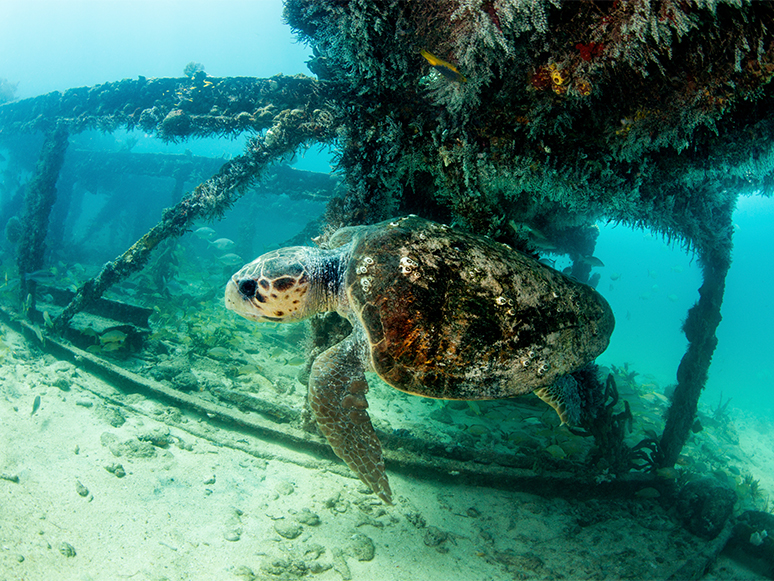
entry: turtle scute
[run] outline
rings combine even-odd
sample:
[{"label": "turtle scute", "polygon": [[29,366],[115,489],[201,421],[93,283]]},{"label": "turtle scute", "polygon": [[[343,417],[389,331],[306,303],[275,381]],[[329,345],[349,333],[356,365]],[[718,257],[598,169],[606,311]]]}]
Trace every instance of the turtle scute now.
[{"label": "turtle scute", "polygon": [[524,394],[549,385],[594,359],[606,348],[615,323],[611,309],[599,293],[528,256],[486,238],[467,234],[413,216],[371,227],[355,238],[346,284],[351,306],[368,337],[370,362],[375,372],[391,386],[410,393],[444,399],[494,399]]}]

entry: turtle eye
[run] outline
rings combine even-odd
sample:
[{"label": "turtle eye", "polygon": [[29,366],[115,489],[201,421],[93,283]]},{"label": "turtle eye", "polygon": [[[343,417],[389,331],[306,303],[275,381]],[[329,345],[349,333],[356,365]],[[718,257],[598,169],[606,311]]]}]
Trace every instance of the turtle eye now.
[{"label": "turtle eye", "polygon": [[238,288],[240,293],[247,298],[251,298],[255,295],[257,287],[257,283],[252,279],[247,278],[242,280],[238,282]]}]

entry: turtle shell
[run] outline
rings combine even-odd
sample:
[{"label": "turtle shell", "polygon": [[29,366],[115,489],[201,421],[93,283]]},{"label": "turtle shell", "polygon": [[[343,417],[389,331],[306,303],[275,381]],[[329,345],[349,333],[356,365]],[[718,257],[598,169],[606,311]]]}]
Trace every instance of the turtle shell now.
[{"label": "turtle shell", "polygon": [[604,298],[592,288],[578,282],[524,254],[486,238],[462,232],[413,216],[360,229],[353,235],[351,257],[344,276],[349,306],[365,331],[369,344],[372,369],[392,387],[414,394],[443,399],[491,399],[520,395],[553,383],[559,377],[583,366],[605,350],[614,327],[613,313]]}]

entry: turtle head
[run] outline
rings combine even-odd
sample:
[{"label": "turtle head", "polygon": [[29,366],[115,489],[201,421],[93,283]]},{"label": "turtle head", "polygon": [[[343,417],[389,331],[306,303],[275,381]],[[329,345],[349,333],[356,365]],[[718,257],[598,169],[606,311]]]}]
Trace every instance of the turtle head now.
[{"label": "turtle head", "polygon": [[320,249],[300,246],[275,250],[261,256],[244,266],[232,276],[226,287],[225,296],[226,307],[243,317],[256,322],[295,322],[327,309],[319,291],[319,277]]}]

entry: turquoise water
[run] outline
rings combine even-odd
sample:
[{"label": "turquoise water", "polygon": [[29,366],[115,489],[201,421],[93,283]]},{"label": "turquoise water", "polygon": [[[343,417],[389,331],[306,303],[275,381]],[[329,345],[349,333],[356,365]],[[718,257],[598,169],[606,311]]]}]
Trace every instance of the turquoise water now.
[{"label": "turquoise water", "polygon": [[[309,73],[304,63],[310,56],[309,48],[297,42],[281,18],[281,0],[207,2],[203,1],[71,1],[5,0],[0,21],[0,76],[18,84],[16,94],[19,98],[137,76],[179,76],[190,61],[203,63],[207,73],[214,76],[262,76]],[[599,361],[616,364],[626,363],[663,387],[673,382],[686,342],[679,328],[686,312],[696,299],[701,279],[695,256],[649,232],[602,223],[596,255],[605,263],[598,288],[614,307],[618,325],[611,346]],[[721,396],[733,398],[734,404],[753,410],[771,410],[774,404],[771,330],[774,326],[774,310],[770,309],[773,234],[769,225],[774,214],[774,202],[760,198],[741,198],[735,217],[734,262],[729,275],[717,348],[703,401],[712,406]],[[237,156],[243,150],[244,138],[231,140],[203,139],[168,145],[146,135],[117,131],[112,137],[90,132],[72,138],[82,148],[99,148],[106,139],[109,147],[116,147],[129,138],[135,141],[133,153],[183,153],[215,157]],[[259,232],[258,248],[278,243],[294,235],[305,224],[268,219]],[[298,155],[291,165],[301,169],[329,171],[330,154],[311,150]],[[233,222],[228,216],[220,229],[231,230]],[[148,216],[147,227],[155,223],[155,216]],[[314,211],[310,206],[303,213],[305,217]]]},{"label": "turquoise water", "polygon": [[[676,370],[687,344],[680,328],[688,310],[698,298],[701,276],[698,259],[676,244],[668,245],[660,236],[639,230],[634,231],[622,226],[602,225],[596,254],[605,263],[598,289],[610,302],[616,315],[617,324],[612,343],[600,360],[612,363],[627,361],[642,374],[652,374],[661,386],[676,382]],[[731,397],[734,405],[770,416],[774,407],[774,393],[771,388],[774,371],[771,354],[774,343],[770,332],[774,327],[774,310],[769,308],[774,260],[770,250],[774,244],[774,233],[770,226],[774,217],[774,200],[760,197],[740,198],[734,217],[734,239],[733,262],[727,280],[721,322],[717,332],[719,341],[701,403],[715,408],[722,394],[724,400]]]},{"label": "turquoise water", "polygon": [[[282,23],[280,0],[228,1],[66,1],[4,0],[0,6],[0,76],[18,84],[16,96],[22,98],[125,78],[150,77],[179,77],[189,62],[201,62],[209,76],[264,76],[309,73],[304,63],[312,51],[295,41],[288,27]],[[660,235],[619,225],[599,223],[600,234],[595,255],[604,263],[597,288],[611,303],[618,323],[609,349],[598,359],[602,365],[627,366],[638,373],[637,381],[648,391],[664,392],[673,382],[687,343],[680,328],[688,309],[697,301],[701,277],[697,257],[677,244],[668,244]],[[740,199],[735,216],[734,261],[728,277],[717,348],[701,404],[707,411],[731,397],[733,407],[766,418],[774,417],[773,311],[771,304],[774,263],[774,200],[753,197]],[[197,324],[232,316],[221,309],[222,290],[231,268],[214,264],[221,256],[205,241],[189,235],[182,240],[179,251],[183,267],[164,297],[164,322],[181,330],[194,318]],[[293,237],[325,210],[323,202],[291,200],[281,196],[258,198],[245,197],[220,221],[211,225],[220,237],[238,239],[243,215],[255,215],[254,255]],[[180,144],[164,144],[150,136],[121,130],[107,136],[95,131],[71,137],[72,148],[118,151],[129,143],[133,153],[181,153],[225,159],[242,153],[246,138],[190,140]],[[100,232],[98,241],[86,240],[81,247],[92,269],[124,251],[137,237],[157,222],[162,208],[170,203],[152,196],[134,199],[133,226],[110,233]],[[486,422],[510,412],[464,405],[453,413],[477,421],[476,442],[495,441]],[[290,164],[297,169],[329,172],[331,152],[312,150],[300,153]],[[436,404],[415,398],[408,402],[390,393],[386,401],[404,417],[423,407],[429,417]],[[97,191],[86,194],[86,208],[75,230],[85,227],[100,211],[105,198]],[[301,344],[303,331],[282,343],[294,331],[285,329],[274,338],[285,361],[298,366],[299,353],[283,353],[283,346]],[[209,292],[209,306],[175,303],[175,293],[186,298]],[[553,438],[536,413],[527,429],[541,432],[541,446]],[[268,341],[276,330],[253,330],[240,321],[240,331],[250,332]],[[399,431],[409,432],[416,427],[396,421],[397,412],[389,417]],[[378,539],[381,551],[402,542],[387,537]],[[476,514],[467,506],[454,504],[454,516]],[[441,490],[437,496],[424,498],[428,505],[443,505]],[[396,490],[405,492],[411,485],[396,476]],[[439,580],[455,567],[437,567]],[[496,443],[502,447],[514,440],[502,437]],[[575,507],[563,506],[562,511],[569,514]],[[485,509],[497,514],[494,503]],[[48,395],[37,417],[44,413]],[[541,542],[554,538],[547,532]]]},{"label": "turquoise water", "polygon": [[[281,21],[281,0],[207,2],[203,1],[69,1],[5,0],[0,21],[0,76],[17,84],[17,97],[25,98],[57,90],[140,76],[179,76],[190,61],[202,62],[208,74],[216,76],[262,75],[308,73],[305,63],[311,50],[295,41],[288,27]],[[686,343],[679,326],[696,298],[701,279],[695,256],[649,232],[603,223],[596,253],[604,263],[598,288],[614,307],[618,325],[611,346],[599,361],[619,365],[625,362],[662,388],[672,382]],[[774,257],[771,252],[774,235],[770,227],[774,202],[760,198],[741,198],[735,217],[734,261],[728,279],[717,348],[703,402],[713,406],[720,396],[733,398],[734,404],[753,410],[771,410],[774,403],[771,330],[774,326],[774,310],[769,308]],[[98,148],[106,139],[113,148],[130,138],[135,141],[132,151],[139,153],[181,153],[217,157],[239,155],[245,140],[203,139],[168,145],[146,135],[118,131],[112,137],[90,132],[72,138],[81,148]],[[259,229],[258,247],[268,247],[294,235],[306,222],[268,219]],[[310,150],[293,159],[294,168],[329,171],[329,153]],[[238,225],[228,216],[218,230],[232,231]],[[105,252],[105,260],[123,247],[119,244]],[[313,205],[301,212],[306,218],[316,211]],[[149,214],[146,226],[154,224],[157,217]]]}]

